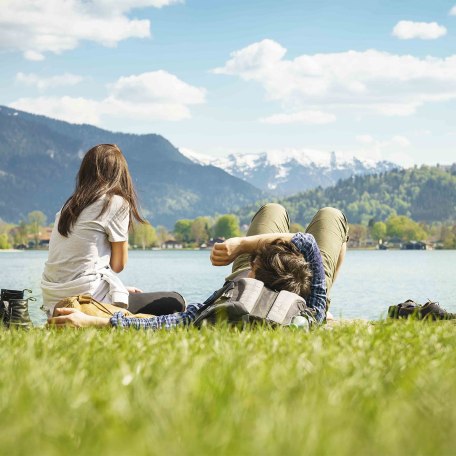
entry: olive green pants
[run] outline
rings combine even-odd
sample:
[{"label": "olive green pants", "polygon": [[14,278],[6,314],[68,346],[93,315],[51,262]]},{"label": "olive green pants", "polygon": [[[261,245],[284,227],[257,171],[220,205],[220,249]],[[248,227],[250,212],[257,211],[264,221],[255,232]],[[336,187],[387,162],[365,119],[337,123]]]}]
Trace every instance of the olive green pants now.
[{"label": "olive green pants", "polygon": [[[325,273],[328,296],[333,282],[340,252],[343,244],[348,241],[348,223],[346,217],[340,210],[331,207],[327,207],[319,210],[313,218],[305,231],[313,235],[319,247],[322,258]],[[262,206],[254,216],[248,229],[247,236],[271,233],[289,233],[290,221],[288,213],[283,206],[275,203],[270,203]],[[250,254],[242,254],[234,261],[231,275],[227,277],[227,280],[231,280],[242,273],[246,274],[250,269]],[[330,299],[328,298],[328,308]]]}]

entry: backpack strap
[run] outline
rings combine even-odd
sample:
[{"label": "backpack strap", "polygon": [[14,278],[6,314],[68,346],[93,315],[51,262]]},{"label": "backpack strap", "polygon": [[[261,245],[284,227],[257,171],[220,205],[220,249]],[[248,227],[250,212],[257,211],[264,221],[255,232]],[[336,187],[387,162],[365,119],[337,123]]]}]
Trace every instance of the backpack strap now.
[{"label": "backpack strap", "polygon": [[233,289],[235,285],[235,281],[227,281],[222,287],[214,292],[204,301],[203,305],[199,310],[198,312],[200,313],[212,305],[219,299],[226,294],[228,298],[229,297],[232,296],[228,293]]}]

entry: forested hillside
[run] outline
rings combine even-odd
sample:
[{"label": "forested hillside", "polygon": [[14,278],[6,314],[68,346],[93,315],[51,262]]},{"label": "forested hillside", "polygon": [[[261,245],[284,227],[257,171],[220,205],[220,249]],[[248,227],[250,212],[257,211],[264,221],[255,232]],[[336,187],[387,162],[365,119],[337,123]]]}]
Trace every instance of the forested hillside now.
[{"label": "forested hillside", "polygon": [[28,212],[36,210],[43,211],[50,222],[74,189],[74,179],[84,152],[94,145],[101,143],[115,143],[119,145],[127,159],[140,199],[144,215],[153,223],[174,226],[175,219],[228,212],[261,198],[263,193],[251,185],[213,166],[203,166],[196,164],[181,154],[179,150],[163,137],[155,134],[137,135],[110,132],[88,125],[77,125],[27,113],[0,106],[0,219],[15,223],[26,219]]},{"label": "forested hillside", "polygon": [[[440,221],[456,221],[456,164],[447,167],[439,166],[434,167],[426,166],[417,167],[405,170],[395,170],[374,175],[357,176],[338,182],[335,186],[324,189],[319,188],[278,200],[282,204],[288,209],[293,222],[304,224],[308,223],[313,215],[320,207],[329,206],[337,207],[344,211],[351,223],[357,223],[368,224],[372,219],[382,221],[395,214],[404,215],[418,221],[430,223]],[[243,223],[247,223],[259,205],[245,207],[239,214]]]}]

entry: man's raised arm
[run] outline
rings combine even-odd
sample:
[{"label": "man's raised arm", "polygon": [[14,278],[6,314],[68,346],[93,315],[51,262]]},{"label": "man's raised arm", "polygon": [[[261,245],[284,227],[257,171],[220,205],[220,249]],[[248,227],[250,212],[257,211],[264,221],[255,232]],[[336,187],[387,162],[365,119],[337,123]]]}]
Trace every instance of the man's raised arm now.
[{"label": "man's raised arm", "polygon": [[253,253],[262,243],[270,243],[279,239],[290,242],[294,234],[290,233],[269,233],[267,234],[263,234],[250,236],[230,238],[223,242],[214,244],[212,249],[210,258],[213,265],[216,266],[226,266],[233,262],[239,255]]}]

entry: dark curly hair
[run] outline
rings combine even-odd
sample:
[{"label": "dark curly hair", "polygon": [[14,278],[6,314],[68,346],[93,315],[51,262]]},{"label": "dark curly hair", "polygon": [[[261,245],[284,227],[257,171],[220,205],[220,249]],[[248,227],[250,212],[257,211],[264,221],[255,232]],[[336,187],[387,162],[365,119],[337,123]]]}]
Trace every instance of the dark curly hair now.
[{"label": "dark curly hair", "polygon": [[282,240],[276,240],[270,243],[264,243],[259,246],[256,251],[252,254],[250,259],[255,278],[263,282],[269,288],[276,291],[286,290],[297,294],[305,298],[309,296],[311,287],[312,271],[310,266],[299,249],[293,243]]}]

